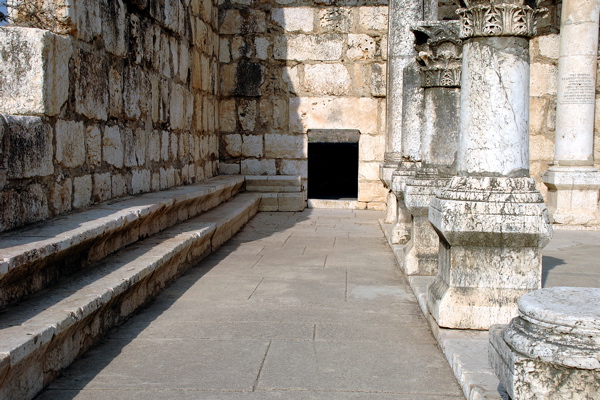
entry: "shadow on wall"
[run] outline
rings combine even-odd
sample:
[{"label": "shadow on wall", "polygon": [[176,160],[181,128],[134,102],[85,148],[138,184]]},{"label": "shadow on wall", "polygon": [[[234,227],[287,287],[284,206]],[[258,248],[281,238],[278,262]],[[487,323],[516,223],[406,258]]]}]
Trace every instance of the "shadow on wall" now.
[{"label": "shadow on wall", "polygon": [[300,175],[307,186],[308,174],[308,129],[355,129],[361,132],[359,155],[359,201],[384,203],[385,192],[378,176],[379,165],[383,159],[385,137],[385,81],[387,42],[387,0],[369,0],[364,2],[340,1],[332,5],[321,3],[308,3],[296,0],[284,5],[265,3],[248,6],[226,2],[220,8],[221,113],[220,172],[224,174],[269,175]]}]

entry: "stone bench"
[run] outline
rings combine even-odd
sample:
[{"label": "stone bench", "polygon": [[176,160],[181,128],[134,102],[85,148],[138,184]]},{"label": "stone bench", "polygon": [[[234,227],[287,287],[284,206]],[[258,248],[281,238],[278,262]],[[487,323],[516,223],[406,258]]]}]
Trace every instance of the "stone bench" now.
[{"label": "stone bench", "polygon": [[41,289],[128,245],[209,210],[230,198],[243,189],[244,176],[219,176],[194,185],[179,187],[174,189],[131,197],[98,205],[86,210],[65,215],[0,235],[0,310]]},{"label": "stone bench", "polygon": [[533,291],[521,297],[519,301],[519,317],[514,318],[509,325],[495,325],[490,328],[489,361],[494,371],[512,399],[571,399],[575,400],[592,399],[600,399],[600,288],[578,288],[556,287]]},{"label": "stone bench", "polygon": [[[218,207],[147,238],[142,239],[91,265],[55,287],[43,290],[4,312],[0,321],[0,399],[30,399],[53,379],[64,368],[96,342],[110,328],[122,322],[125,318],[159,292],[163,287],[228,239],[258,211],[260,196],[254,193],[242,193]],[[212,180],[213,185],[222,184],[223,188],[233,188],[230,184],[239,180]],[[200,198],[191,190],[182,190],[190,200]],[[164,222],[172,225],[175,221]],[[155,198],[163,198],[155,193]],[[98,221],[98,226],[105,226]]]}]

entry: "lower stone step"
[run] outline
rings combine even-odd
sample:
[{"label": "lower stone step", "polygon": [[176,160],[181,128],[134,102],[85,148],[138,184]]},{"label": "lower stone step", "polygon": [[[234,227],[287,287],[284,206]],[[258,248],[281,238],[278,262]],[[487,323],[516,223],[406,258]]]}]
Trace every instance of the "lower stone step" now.
[{"label": "lower stone step", "polygon": [[243,193],[210,211],[129,246],[97,263],[58,287],[44,290],[24,302],[9,309],[2,314],[0,325],[0,399],[31,399],[61,371],[101,338],[109,329],[119,324],[138,308],[159,293],[161,289],[231,237],[258,212],[260,195],[252,193]]}]

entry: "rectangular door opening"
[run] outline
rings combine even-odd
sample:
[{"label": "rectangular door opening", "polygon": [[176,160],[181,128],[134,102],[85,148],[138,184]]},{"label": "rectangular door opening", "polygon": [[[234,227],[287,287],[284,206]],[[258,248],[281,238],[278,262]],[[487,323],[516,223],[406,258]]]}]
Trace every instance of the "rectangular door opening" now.
[{"label": "rectangular door opening", "polygon": [[355,200],[358,196],[358,156],[360,131],[356,130],[321,129],[321,130],[308,130],[308,198],[315,199],[350,199]]}]

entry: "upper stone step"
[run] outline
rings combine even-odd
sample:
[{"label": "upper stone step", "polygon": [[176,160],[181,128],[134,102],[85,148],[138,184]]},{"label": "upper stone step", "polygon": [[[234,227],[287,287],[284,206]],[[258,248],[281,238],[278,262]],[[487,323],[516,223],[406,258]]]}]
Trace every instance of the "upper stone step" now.
[{"label": "upper stone step", "polygon": [[164,191],[144,194],[102,204],[86,210],[65,215],[0,235],[0,310],[24,297],[33,293],[128,245],[202,213],[213,208],[242,190],[244,183],[244,176],[219,176],[200,183]]}]

